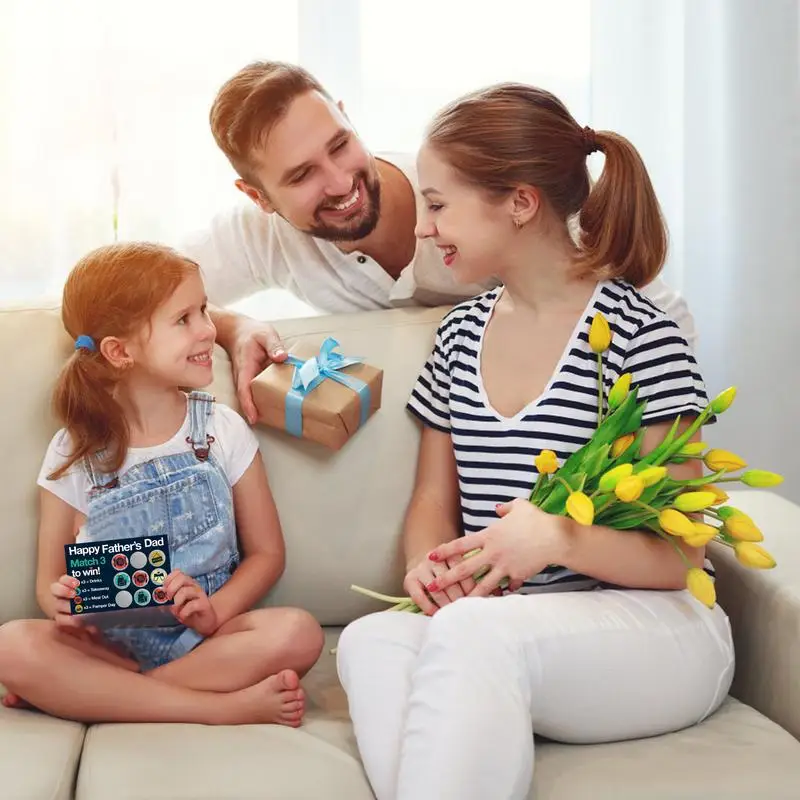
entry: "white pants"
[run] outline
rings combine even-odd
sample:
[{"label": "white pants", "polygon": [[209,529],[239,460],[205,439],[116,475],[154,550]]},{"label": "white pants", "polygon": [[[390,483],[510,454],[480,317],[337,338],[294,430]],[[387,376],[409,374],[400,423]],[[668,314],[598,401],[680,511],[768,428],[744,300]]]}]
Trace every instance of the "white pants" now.
[{"label": "white pants", "polygon": [[729,692],[734,670],[734,656],[728,618],[719,606],[710,611],[684,591],[609,590],[459,599],[430,618],[401,612],[381,612],[358,619],[343,631],[338,646],[338,674],[348,697],[355,733],[368,778],[378,800],[520,800],[529,797],[534,765],[534,733],[564,743],[597,743],[652,736],[691,726],[714,712]]}]

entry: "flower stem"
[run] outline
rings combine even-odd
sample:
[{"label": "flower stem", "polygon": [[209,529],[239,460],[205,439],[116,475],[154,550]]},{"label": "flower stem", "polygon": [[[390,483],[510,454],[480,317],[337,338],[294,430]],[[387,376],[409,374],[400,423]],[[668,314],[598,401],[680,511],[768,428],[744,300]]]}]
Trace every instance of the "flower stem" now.
[{"label": "flower stem", "polygon": [[685,566],[690,570],[694,565],[689,560],[687,556],[677,543],[674,538],[666,534],[655,526],[653,525],[648,525],[649,528],[661,538],[669,542],[679,555],[683,561]]},{"label": "flower stem", "polygon": [[658,517],[660,513],[658,510],[647,504],[643,502],[639,501],[635,501],[630,505],[634,505],[642,508],[648,511],[652,515]]},{"label": "flower stem", "polygon": [[602,353],[597,353],[598,371],[598,427],[602,424],[603,420],[603,374]]},{"label": "flower stem", "polygon": [[572,494],[574,490],[572,488],[566,480],[559,476],[556,473],[553,477],[561,483],[567,490],[568,494]]},{"label": "flower stem", "polygon": [[601,514],[605,511],[612,505],[614,504],[616,498],[613,492],[609,498],[608,497],[608,502],[598,508],[595,512],[595,518]]},{"label": "flower stem", "polygon": [[351,585],[351,590],[371,598],[396,605],[410,601],[410,597],[396,597],[383,594],[355,585]]}]

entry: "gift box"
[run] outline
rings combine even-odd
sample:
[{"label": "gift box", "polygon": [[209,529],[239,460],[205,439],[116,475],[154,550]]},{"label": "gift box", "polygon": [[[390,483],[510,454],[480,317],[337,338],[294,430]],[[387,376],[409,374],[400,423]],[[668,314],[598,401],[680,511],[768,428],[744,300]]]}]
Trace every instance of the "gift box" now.
[{"label": "gift box", "polygon": [[363,358],[344,355],[338,352],[339,343],[328,336],[320,345],[307,340],[300,341],[291,346],[288,361],[271,364],[252,381],[251,388],[260,423],[287,431],[291,435],[313,441],[333,450],[339,450],[381,405],[383,370],[364,363]]}]

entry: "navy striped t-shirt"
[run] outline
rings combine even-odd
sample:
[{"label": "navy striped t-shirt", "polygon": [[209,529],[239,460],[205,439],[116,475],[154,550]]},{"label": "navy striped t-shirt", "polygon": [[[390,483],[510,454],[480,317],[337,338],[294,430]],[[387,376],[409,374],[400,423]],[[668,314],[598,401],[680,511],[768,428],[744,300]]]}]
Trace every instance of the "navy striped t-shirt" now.
[{"label": "navy striped t-shirt", "polygon": [[[495,504],[530,495],[537,473],[533,460],[544,448],[555,451],[560,464],[588,441],[597,425],[597,363],[587,338],[594,313],[603,312],[613,333],[611,348],[603,354],[603,379],[606,395],[616,380],[628,371],[639,388],[639,398],[648,400],[643,425],[673,421],[677,415],[695,416],[709,401],[696,361],[677,324],[634,288],[621,280],[600,281],[576,326],[551,378],[542,394],[512,417],[501,416],[489,403],[479,368],[485,329],[504,287],[499,287],[453,307],[440,324],[432,352],[422,370],[406,407],[427,425],[451,435],[457,467],[462,528],[465,535],[480,531],[496,520]],[[523,591],[584,589],[599,585],[598,581],[560,567],[551,567],[526,581]]]}]

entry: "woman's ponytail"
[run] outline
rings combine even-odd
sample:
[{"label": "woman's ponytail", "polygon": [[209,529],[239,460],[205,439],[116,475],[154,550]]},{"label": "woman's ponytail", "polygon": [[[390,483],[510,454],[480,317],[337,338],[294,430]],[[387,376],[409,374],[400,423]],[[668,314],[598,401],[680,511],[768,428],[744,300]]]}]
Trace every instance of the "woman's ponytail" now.
[{"label": "woman's ponytail", "polygon": [[582,273],[613,278],[621,278],[636,287],[645,286],[658,275],[666,258],[668,239],[666,227],[658,201],[644,163],[635,147],[624,137],[608,131],[592,132],[593,148],[604,152],[605,163],[598,181],[592,188],[579,213],[578,243],[580,252],[578,266]]}]

